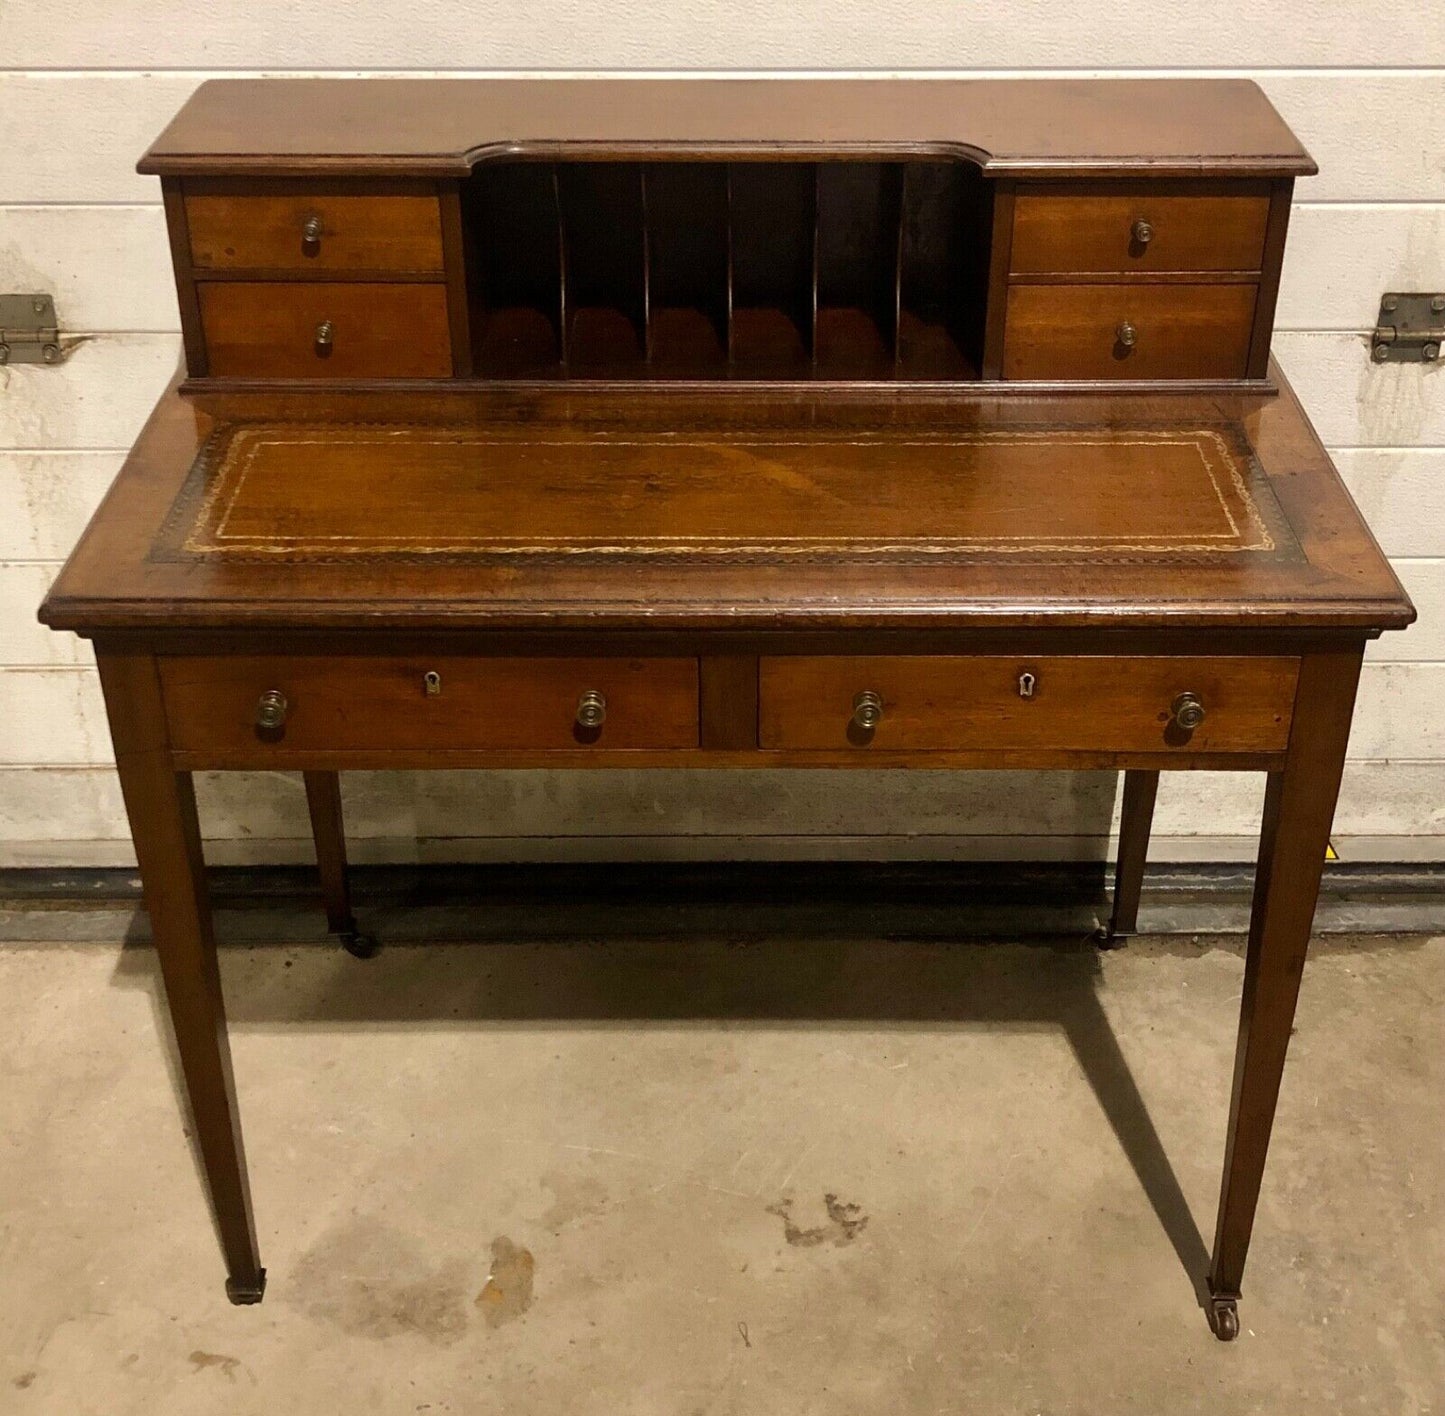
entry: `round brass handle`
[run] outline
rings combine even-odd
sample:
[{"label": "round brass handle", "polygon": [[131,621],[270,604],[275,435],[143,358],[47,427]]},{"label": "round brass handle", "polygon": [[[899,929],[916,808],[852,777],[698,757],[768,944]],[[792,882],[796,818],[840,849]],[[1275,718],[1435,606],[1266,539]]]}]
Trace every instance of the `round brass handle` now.
[{"label": "round brass handle", "polygon": [[1154,235],[1154,229],[1151,223],[1141,218],[1133,223],[1131,230],[1131,235],[1134,242],[1139,245],[1146,246],[1150,243]]},{"label": "round brass handle", "polygon": [[1200,698],[1193,692],[1181,692],[1173,701],[1170,711],[1171,717],[1183,731],[1191,732],[1201,726],[1206,716],[1205,706]]},{"label": "round brass handle", "polygon": [[879,694],[871,690],[863,690],[856,694],[853,705],[853,721],[857,727],[865,731],[871,731],[876,728],[883,715],[883,700]]},{"label": "round brass handle", "polygon": [[605,695],[597,690],[588,690],[580,695],[576,711],[576,723],[584,729],[593,729],[600,728],[606,720],[607,710]]},{"label": "round brass handle", "polygon": [[1119,344],[1126,348],[1132,348],[1137,344],[1138,333],[1136,327],[1126,319],[1116,327],[1116,337]]},{"label": "round brass handle", "polygon": [[322,226],[321,219],[316,215],[311,215],[306,218],[302,226],[302,236],[303,244],[310,247],[319,247],[322,234]]},{"label": "round brass handle", "polygon": [[266,731],[276,731],[285,725],[289,705],[285,696],[279,689],[271,689],[262,693],[258,700],[255,715],[255,725],[258,729]]},{"label": "round brass handle", "polygon": [[329,320],[324,320],[317,325],[315,332],[315,345],[318,352],[329,351],[333,344],[334,334],[333,323]]}]

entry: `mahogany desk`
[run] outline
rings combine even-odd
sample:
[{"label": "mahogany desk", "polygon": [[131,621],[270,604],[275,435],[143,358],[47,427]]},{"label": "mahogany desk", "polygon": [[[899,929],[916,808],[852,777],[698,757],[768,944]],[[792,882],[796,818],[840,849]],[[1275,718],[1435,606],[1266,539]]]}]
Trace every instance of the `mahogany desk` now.
[{"label": "mahogany desk", "polygon": [[1210,1287],[1216,1335],[1236,1335],[1236,1307],[1366,641],[1415,614],[1267,352],[1292,177],[1312,166],[1252,84],[426,84],[365,81],[207,84],[142,164],[164,175],[190,377],[166,393],[41,612],[46,623],[94,638],[127,808],[235,1302],[257,1302],[265,1289],[248,1189],[191,779],[198,769],[293,769],[304,773],[331,927],[352,938],[337,773],[345,769],[537,766],[1112,768],[1127,772],[1112,933],[1132,931],[1159,771],[1262,770],[1268,782]]}]

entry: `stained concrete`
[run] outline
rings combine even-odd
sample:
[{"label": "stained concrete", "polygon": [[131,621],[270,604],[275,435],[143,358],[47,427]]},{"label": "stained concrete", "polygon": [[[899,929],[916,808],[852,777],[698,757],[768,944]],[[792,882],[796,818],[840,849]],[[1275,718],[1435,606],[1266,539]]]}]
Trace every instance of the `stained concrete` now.
[{"label": "stained concrete", "polygon": [[1235,1345],[1210,1337],[1193,1294],[1212,1224],[1242,965],[1238,939],[1145,939],[1109,956],[1079,947],[857,937],[835,927],[809,937],[582,939],[391,947],[366,964],[317,945],[223,948],[223,968],[269,1293],[260,1308],[231,1308],[179,1110],[152,952],[139,944],[12,943],[0,948],[0,1411],[22,1413],[496,1412],[708,1416],[826,1413],[1422,1413],[1445,1410],[1445,937],[1322,938],[1307,975]]}]

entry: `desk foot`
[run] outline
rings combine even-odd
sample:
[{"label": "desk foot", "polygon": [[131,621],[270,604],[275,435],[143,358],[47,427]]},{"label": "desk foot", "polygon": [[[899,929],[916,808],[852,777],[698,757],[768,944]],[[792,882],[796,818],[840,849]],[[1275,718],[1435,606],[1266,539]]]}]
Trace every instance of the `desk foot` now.
[{"label": "desk foot", "polygon": [[354,920],[348,920],[335,932],[343,948],[354,957],[361,959],[369,959],[375,956],[380,946],[379,941],[374,935],[360,932]]},{"label": "desk foot", "polygon": [[1090,938],[1100,949],[1111,950],[1124,947],[1128,940],[1135,937],[1136,931],[1116,929],[1110,924],[1098,924]]},{"label": "desk foot", "polygon": [[1238,1336],[1239,1324],[1237,1311],[1238,1295],[1229,1295],[1217,1294],[1210,1297],[1207,1314],[1211,1329],[1216,1337],[1223,1342],[1233,1341]]},{"label": "desk foot", "polygon": [[226,1279],[225,1288],[227,1297],[233,1305],[251,1305],[260,1303],[263,1299],[266,1283],[266,1271],[262,1267],[255,1282],[243,1284],[232,1278]]}]

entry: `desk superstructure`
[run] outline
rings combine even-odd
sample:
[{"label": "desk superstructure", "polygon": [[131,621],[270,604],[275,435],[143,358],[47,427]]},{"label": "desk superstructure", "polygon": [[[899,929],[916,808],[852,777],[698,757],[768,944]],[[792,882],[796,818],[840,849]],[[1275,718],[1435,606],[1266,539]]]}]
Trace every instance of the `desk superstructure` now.
[{"label": "desk superstructure", "polygon": [[337,773],[357,768],[691,766],[1113,768],[1127,773],[1112,934],[1132,931],[1160,770],[1259,770],[1269,776],[1208,1307],[1217,1336],[1235,1335],[1239,1290],[1366,640],[1415,614],[1268,353],[1293,181],[1314,165],[1255,86],[1237,81],[560,81],[260,80],[205,83],[140,164],[163,180],[187,369],[164,397],[41,612],[46,623],[94,638],[127,806],[235,1301],[259,1301],[264,1285],[247,1183],[190,775],[199,769],[295,769],[305,776],[330,924],[353,944]]}]

